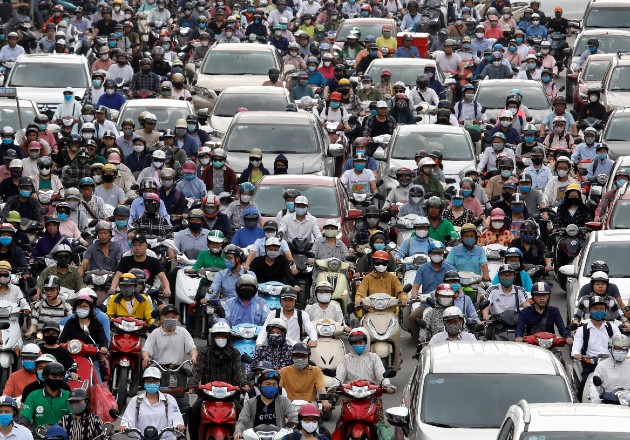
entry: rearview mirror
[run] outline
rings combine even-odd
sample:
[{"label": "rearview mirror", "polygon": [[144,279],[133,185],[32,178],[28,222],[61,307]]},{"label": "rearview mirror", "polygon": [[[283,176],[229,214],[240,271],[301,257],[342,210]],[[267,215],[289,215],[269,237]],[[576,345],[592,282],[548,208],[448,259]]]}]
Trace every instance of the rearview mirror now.
[{"label": "rearview mirror", "polygon": [[413,287],[411,283],[407,283],[407,284],[403,286],[403,290],[406,294],[407,293],[411,292],[412,288]]},{"label": "rearview mirror", "polygon": [[343,155],[344,150],[344,146],[340,144],[330,144],[328,149],[328,153],[330,156],[337,157]]},{"label": "rearview mirror", "polygon": [[385,159],[385,152],[382,147],[378,147],[372,156],[373,159],[379,161],[384,161]]},{"label": "rearview mirror", "polygon": [[572,264],[568,264],[570,265],[565,265],[560,267],[559,272],[569,277],[575,278],[577,275],[575,270],[575,266]]},{"label": "rearview mirror", "polygon": [[241,356],[241,362],[248,364],[250,364],[252,363],[252,359],[251,356],[246,353],[243,353]]},{"label": "rearview mirror", "polygon": [[602,226],[602,223],[600,222],[590,221],[592,222],[587,222],[585,223],[585,227],[592,230],[600,230]]},{"label": "rearview mirror", "polygon": [[9,322],[0,322],[0,330],[4,330],[9,329],[11,325],[10,324]]},{"label": "rearview mirror", "polygon": [[426,329],[427,328],[427,324],[426,321],[421,318],[416,318],[415,321],[416,325],[420,328],[422,329]]},{"label": "rearview mirror", "polygon": [[349,314],[351,314],[355,312],[355,304],[353,303],[348,303],[346,307],[348,315]]},{"label": "rearview mirror", "polygon": [[597,387],[601,387],[603,383],[601,377],[595,375],[592,379],[593,380],[593,384]]},{"label": "rearview mirror", "polygon": [[119,413],[118,409],[114,408],[111,408],[109,411],[110,418],[111,417],[115,419],[119,417]]},{"label": "rearview mirror", "polygon": [[409,409],[403,406],[398,407],[390,408],[385,411],[386,419],[389,424],[393,426],[402,427],[409,427]]}]

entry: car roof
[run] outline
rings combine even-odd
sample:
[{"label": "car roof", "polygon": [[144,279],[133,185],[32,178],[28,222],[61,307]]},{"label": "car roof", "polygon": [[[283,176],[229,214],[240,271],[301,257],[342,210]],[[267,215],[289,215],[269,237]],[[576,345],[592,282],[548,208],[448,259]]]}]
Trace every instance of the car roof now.
[{"label": "car roof", "polygon": [[234,115],[233,124],[238,123],[268,124],[272,120],[280,121],[284,125],[301,125],[312,124],[313,120],[315,117],[312,113],[306,112],[294,112],[272,111],[254,111],[250,112],[241,112]]},{"label": "car roof", "polygon": [[[626,118],[630,117],[630,108],[617,108],[609,118],[609,120],[615,118]],[[630,158],[626,160],[628,161],[623,163],[629,163],[630,165]],[[625,157],[629,157],[627,156],[622,156]]]},{"label": "car roof", "polygon": [[302,185],[306,184],[316,186],[332,187],[336,185],[337,178],[333,177],[310,175],[268,175],[263,177],[258,186],[265,185],[281,185],[290,187],[290,185]]},{"label": "car roof", "polygon": [[624,406],[593,404],[544,403],[540,404],[528,404],[531,417],[531,421],[528,427],[528,432],[583,431],[628,432],[628,427],[627,421],[630,416],[630,408]]},{"label": "car roof", "polygon": [[620,0],[592,0],[591,2],[591,6],[594,7],[598,7],[602,6],[606,7],[611,6],[626,7],[630,6],[628,1]]},{"label": "car roof", "polygon": [[381,64],[395,66],[419,65],[422,66],[430,65],[434,66],[436,65],[435,60],[424,59],[416,58],[412,59],[406,58],[378,58],[373,60],[370,66],[380,65]]},{"label": "car roof", "polygon": [[604,35],[609,35],[626,36],[630,37],[630,31],[619,29],[609,29],[596,28],[592,29],[587,29],[580,32],[576,38],[576,40],[585,37],[598,37]]},{"label": "car roof", "polygon": [[621,66],[625,66],[630,65],[630,54],[626,53],[617,53],[612,59],[615,66],[615,67],[621,65]]},{"label": "car roof", "polygon": [[597,61],[607,61],[611,60],[615,58],[616,54],[611,53],[608,53],[604,54],[595,54],[589,55],[586,62]]},{"label": "car roof", "polygon": [[536,87],[540,88],[541,86],[539,82],[535,80],[508,79],[507,79],[487,79],[479,82],[478,89],[485,88],[500,87],[505,89],[509,91],[514,88],[527,87]]},{"label": "car roof", "polygon": [[[17,107],[17,104],[16,99],[8,98],[0,98],[0,107]],[[26,106],[32,108],[33,104],[32,101],[25,99],[19,99],[19,105],[22,106]],[[0,120],[0,122],[0,127],[2,124]]]},{"label": "car roof", "polygon": [[380,22],[385,23],[389,23],[393,21],[393,19],[380,17],[380,18],[371,17],[369,18],[358,18],[346,19],[343,21],[343,25],[352,25],[370,23],[375,23]]},{"label": "car roof", "polygon": [[465,130],[463,127],[456,127],[451,125],[423,124],[415,124],[413,125],[403,125],[398,127],[398,133],[415,133],[428,132],[432,133],[443,132],[453,134],[464,134]]},{"label": "car roof", "polygon": [[251,93],[260,94],[287,95],[286,89],[282,87],[251,86],[234,86],[225,88],[219,97],[227,93],[236,94],[253,94]]},{"label": "car roof", "polygon": [[135,107],[163,107],[165,108],[174,107],[189,108],[189,102],[182,100],[170,100],[155,98],[150,99],[144,99],[130,100],[126,101],[125,106],[126,108]]},{"label": "car roof", "polygon": [[41,53],[36,54],[23,54],[17,58],[16,63],[42,63],[65,64],[83,64],[86,62],[86,58],[82,55],[70,54],[63,54]]},{"label": "car roof", "polygon": [[592,232],[593,236],[592,242],[624,242],[630,240],[630,230],[625,230],[621,229],[619,230],[601,230]]},{"label": "car roof", "polygon": [[557,367],[552,354],[547,350],[527,344],[516,344],[512,342],[505,342],[489,341],[485,342],[475,341],[461,341],[448,342],[428,346],[428,352],[430,359],[432,373],[495,374],[507,373],[511,374],[556,375],[562,374]]},{"label": "car roof", "polygon": [[221,44],[209,49],[209,52],[218,50],[225,51],[231,51],[254,52],[270,52],[276,48],[270,45],[256,44],[227,43]]}]

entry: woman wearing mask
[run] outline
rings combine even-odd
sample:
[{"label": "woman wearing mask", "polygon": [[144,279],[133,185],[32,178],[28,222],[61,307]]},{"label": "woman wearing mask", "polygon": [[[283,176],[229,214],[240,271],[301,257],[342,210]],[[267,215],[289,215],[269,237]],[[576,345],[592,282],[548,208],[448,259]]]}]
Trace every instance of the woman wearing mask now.
[{"label": "woman wearing mask", "polygon": [[126,197],[122,189],[113,183],[116,177],[117,171],[115,166],[111,164],[107,164],[102,167],[102,176],[101,174],[102,184],[96,187],[95,191],[95,195],[102,198],[104,203],[114,208],[125,203]]},{"label": "woman wearing mask", "polygon": [[196,173],[197,177],[201,178],[203,174],[208,168],[212,166],[211,163],[211,155],[212,151],[209,147],[203,146],[198,150],[197,157],[198,163],[196,169]]},{"label": "woman wearing mask", "polygon": [[[331,300],[333,292],[333,286],[327,281],[319,281],[315,287],[315,296],[317,301],[316,303],[307,305],[305,310],[312,322],[324,319],[328,319],[334,322],[343,322],[343,313],[338,302]],[[345,325],[344,331],[349,332],[350,328]]]},{"label": "woman wearing mask", "polygon": [[249,157],[249,164],[247,168],[242,171],[240,178],[238,181],[239,183],[248,182],[256,184],[261,180],[263,175],[270,175],[269,171],[265,168],[262,161],[263,157],[262,150],[255,148],[251,150]]},{"label": "woman wearing mask", "polygon": [[416,214],[422,216],[424,215],[424,190],[422,186],[417,184],[415,184],[410,187],[409,191],[409,195],[408,202],[402,206],[399,212],[398,217],[402,217],[409,214]]},{"label": "woman wearing mask", "polygon": [[82,238],[81,239],[81,234],[76,224],[70,218],[71,207],[66,201],[62,201],[57,204],[56,209],[56,214],[60,221],[59,230],[61,234],[64,238],[71,239],[79,239],[82,245],[87,246],[87,242]]},{"label": "woman wearing mask", "polygon": [[401,124],[410,125],[415,124],[415,118],[414,114],[411,109],[409,99],[407,95],[403,93],[399,93],[395,95],[395,104],[389,113],[396,121],[399,125]]},{"label": "woman wearing mask", "polygon": [[588,222],[593,220],[591,211],[583,202],[581,188],[579,184],[575,183],[567,186],[564,192],[564,202],[558,207],[557,216],[554,222],[554,228],[559,229],[564,228],[570,224],[574,224],[581,228]]},{"label": "woman wearing mask", "polygon": [[31,176],[34,190],[37,193],[41,189],[53,189],[53,194],[59,197],[63,197],[64,193],[64,187],[60,178],[56,175],[51,173],[53,165],[52,159],[48,156],[38,158],[37,163],[37,168],[38,172]]},{"label": "woman wearing mask", "polygon": [[[376,251],[382,251],[386,249],[386,237],[384,232],[380,231],[376,231],[370,236],[369,243],[372,252],[363,256],[358,260],[356,265],[357,269],[355,274],[357,277],[364,273],[372,272],[375,269],[370,254]],[[396,267],[394,256],[390,256],[389,264],[387,267],[387,272],[394,272]]]},{"label": "woman wearing mask", "polygon": [[195,199],[202,199],[206,194],[206,187],[204,182],[196,176],[196,167],[193,161],[187,160],[182,167],[182,172],[183,178],[177,183],[176,188],[182,192],[185,197],[191,197]]},{"label": "woman wearing mask", "polygon": [[553,120],[553,130],[544,138],[543,144],[547,150],[550,150],[562,148],[568,151],[571,151],[573,144],[573,139],[570,133],[566,132],[567,122],[565,116],[556,116]]},{"label": "woman wearing mask", "polygon": [[404,240],[397,251],[396,258],[397,261],[408,256],[412,256],[418,253],[422,253],[427,254],[429,244],[432,240],[428,237],[430,224],[426,217],[419,217],[415,222],[413,226],[414,230],[409,238]]},{"label": "woman wearing mask", "polygon": [[491,211],[489,228],[482,233],[478,240],[477,245],[482,246],[497,243],[507,247],[510,244],[514,237],[506,225],[506,219],[504,211],[500,208],[496,208]]},{"label": "woman wearing mask", "polygon": [[[476,184],[471,177],[464,177],[460,182],[460,187],[464,200],[463,206],[467,209],[472,212],[475,218],[485,218],[485,213],[482,204],[475,196],[475,188]],[[482,191],[483,195],[486,193]]]},{"label": "woman wearing mask", "polygon": [[[352,248],[357,250],[361,253],[363,253],[363,249],[367,246],[372,244],[373,233],[380,232],[385,236],[385,230],[379,225],[380,217],[380,212],[377,206],[370,205],[365,209],[364,220],[360,228],[355,235],[352,244]],[[388,239],[385,243],[389,241]]]},{"label": "woman wearing mask", "polygon": [[68,400],[72,414],[63,416],[59,423],[60,426],[65,429],[68,434],[68,440],[78,440],[93,439],[99,436],[103,433],[103,423],[99,416],[91,412],[89,407],[90,399],[85,389],[79,387],[72,391]]},{"label": "woman wearing mask", "polygon": [[564,200],[566,187],[571,184],[576,184],[577,182],[574,178],[569,175],[571,167],[571,162],[569,158],[565,156],[561,156],[556,159],[554,166],[555,176],[551,177],[545,187],[543,193],[543,204],[548,207],[561,205]]},{"label": "woman wearing mask", "polygon": [[[339,260],[344,261],[349,254],[349,251],[347,247],[340,238],[337,238],[339,234],[339,225],[335,219],[327,219],[323,227],[322,237],[316,240],[312,249],[316,259],[338,258]],[[320,270],[316,265],[313,269],[313,280],[317,280]]]},{"label": "woman wearing mask", "polygon": [[137,177],[140,173],[143,170],[151,165],[151,156],[146,151],[146,140],[141,136],[137,135],[132,138],[133,148],[133,154],[128,155],[125,159],[125,164],[131,171],[133,175]]},{"label": "woman wearing mask", "polygon": [[443,217],[450,221],[454,226],[458,226],[460,227],[468,223],[475,223],[476,218],[474,214],[464,206],[464,195],[463,190],[457,188],[451,197],[451,204],[444,210]]}]

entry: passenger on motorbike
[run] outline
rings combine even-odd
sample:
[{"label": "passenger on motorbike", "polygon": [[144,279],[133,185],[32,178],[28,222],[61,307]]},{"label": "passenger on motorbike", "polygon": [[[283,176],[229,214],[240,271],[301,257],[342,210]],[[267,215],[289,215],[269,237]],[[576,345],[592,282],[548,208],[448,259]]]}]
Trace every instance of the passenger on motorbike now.
[{"label": "passenger on motorbike", "polygon": [[[245,257],[242,249],[234,245],[227,245],[223,251],[225,256],[224,261],[225,269],[218,272],[213,281],[210,290],[206,293],[205,297],[200,300],[201,304],[207,304],[209,300],[219,297],[226,299],[236,296],[236,290],[235,286],[238,278],[249,271],[242,266]],[[209,264],[215,264],[220,252],[220,248],[219,239],[223,239],[216,233],[211,244],[212,262]]]},{"label": "passenger on motorbike", "polygon": [[357,193],[362,194],[378,194],[378,189],[376,185],[376,178],[373,172],[368,167],[366,170],[367,160],[366,154],[356,153],[353,158],[354,169],[345,171],[341,177],[341,183],[346,186],[349,194]]},{"label": "passenger on motorbike", "polygon": [[[68,349],[59,345],[58,340],[61,333],[60,324],[56,321],[48,320],[43,323],[42,331],[43,343],[40,347],[43,356],[51,356],[54,361],[61,363],[67,371],[72,367],[75,362]],[[43,368],[43,364],[40,366],[41,355],[36,361],[36,370],[39,371]],[[76,378],[76,373],[71,373],[72,378]],[[108,317],[107,320],[109,322]]]},{"label": "passenger on motorbike", "polygon": [[425,210],[424,189],[421,185],[417,184],[412,184],[408,192],[408,198],[406,202],[399,210],[398,217],[400,218],[410,214],[414,214],[422,216],[425,215]]},{"label": "passenger on motorbike", "polygon": [[578,116],[578,120],[581,121],[591,118],[605,122],[610,114],[600,100],[601,92],[601,87],[592,87],[587,90],[588,101],[586,104],[582,105]]},{"label": "passenger on motorbike", "polygon": [[444,218],[450,221],[455,226],[461,227],[465,224],[474,222],[476,217],[473,212],[464,207],[464,195],[462,189],[455,189],[451,196],[451,202],[444,212]]},{"label": "passenger on motorbike", "polygon": [[453,305],[460,309],[464,314],[467,321],[473,322],[477,322],[479,318],[471,297],[465,294],[462,289],[460,276],[456,270],[450,270],[445,273],[443,282],[450,285],[454,292],[455,293]]},{"label": "passenger on motorbike", "polygon": [[429,345],[433,345],[447,341],[470,340],[476,340],[475,336],[465,330],[465,324],[466,320],[462,311],[457,307],[452,306],[444,309],[442,315],[443,331],[433,334],[429,342]]},{"label": "passenger on motorbike", "polygon": [[429,236],[430,221],[425,217],[419,217],[414,222],[413,226],[414,230],[409,238],[404,240],[398,249],[396,256],[397,261],[406,257],[421,253],[427,255],[430,249],[430,244],[434,241]]},{"label": "passenger on motorbike", "polygon": [[[509,247],[505,252],[504,259],[504,263],[513,267],[515,274],[514,285],[522,287],[527,292],[531,292],[533,284],[532,280],[528,273],[523,270],[523,253],[518,247]],[[499,275],[497,274],[492,281],[492,284],[499,284]]]},{"label": "passenger on motorbike", "polygon": [[309,200],[304,196],[298,196],[295,200],[295,212],[284,216],[279,226],[279,230],[283,235],[286,241],[290,243],[294,238],[305,238],[314,241],[322,236],[317,223],[317,218],[308,213]]},{"label": "passenger on motorbike", "polygon": [[99,416],[94,413],[94,405],[90,406],[91,399],[88,395],[88,391],[80,387],[72,390],[68,399],[72,414],[64,415],[58,423],[69,433],[68,440],[76,440],[93,439],[103,434],[103,422]]},{"label": "passenger on motorbike", "polygon": [[273,369],[280,369],[293,363],[291,349],[293,341],[287,340],[287,322],[280,318],[273,318],[268,321],[264,327],[268,343],[256,347],[252,361],[249,365],[249,372],[253,371],[255,366],[260,362],[266,361],[271,363]]},{"label": "passenger on motorbike", "polygon": [[[378,250],[382,251],[386,249],[386,243],[387,239],[385,233],[379,230],[373,232],[370,234],[368,243],[371,253],[366,252],[365,255],[360,258],[357,263],[357,269],[355,275],[356,276],[370,272],[374,269],[371,254]],[[389,272],[394,272],[396,268],[394,256],[390,256],[389,263],[387,270]]]},{"label": "passenger on motorbike", "polygon": [[258,287],[258,283],[254,275],[244,274],[237,279],[236,286],[236,297],[231,298],[226,301],[223,306],[226,320],[233,326],[239,325],[245,323],[259,325],[263,325],[269,313],[269,309],[264,299],[257,295]]},{"label": "passenger on motorbike", "polygon": [[409,196],[412,173],[409,168],[399,168],[396,172],[396,178],[398,185],[390,191],[384,204],[382,210],[387,211],[391,208],[392,204],[401,203],[407,203],[409,199]]},{"label": "passenger on motorbike", "polygon": [[559,308],[549,305],[551,294],[551,286],[545,282],[534,282],[531,292],[533,300],[533,306],[521,310],[519,317],[515,335],[515,342],[522,342],[524,336],[533,335],[540,332],[548,332],[554,334],[556,328],[561,337],[565,338],[568,345],[573,343],[571,332],[566,329]]},{"label": "passenger on motorbike", "polygon": [[[614,297],[619,305],[619,307],[624,308],[624,304],[620,296],[619,289],[617,285],[609,280],[607,288],[604,296],[610,296]],[[591,263],[591,276],[596,272],[600,271],[608,275],[610,271],[608,264],[604,261],[598,260]],[[592,288],[590,284],[586,284],[581,287],[578,294],[578,298],[582,298],[589,295],[592,292]]]},{"label": "passenger on motorbike", "polygon": [[602,381],[601,387],[596,387],[592,382],[592,378],[589,382],[589,398],[592,403],[601,403],[600,396],[600,388],[609,392],[620,389],[625,390],[630,389],[630,377],[628,374],[630,367],[630,362],[626,362],[630,345],[630,338],[625,335],[615,335],[608,341],[608,346],[611,357],[603,360],[597,364],[593,376],[598,376]]},{"label": "passenger on motorbike", "polygon": [[136,291],[136,277],[131,273],[125,273],[120,276],[119,283],[120,293],[109,298],[107,309],[107,315],[111,318],[123,317],[130,316],[144,321],[149,325],[153,323],[154,319],[151,314],[152,307],[148,297],[143,294]]},{"label": "passenger on motorbike", "polygon": [[581,228],[588,222],[592,221],[592,217],[591,210],[584,203],[582,197],[581,186],[578,184],[569,184],[566,188],[564,194],[564,200],[558,208],[557,215],[554,221],[554,229],[566,228],[569,224],[574,224]]},{"label": "passenger on motorbike", "polygon": [[481,246],[485,246],[496,243],[506,246],[515,238],[506,224],[506,219],[505,212],[499,208],[494,208],[490,214],[490,226],[483,232],[479,238],[478,243]]},{"label": "passenger on motorbike", "polygon": [[[344,322],[343,313],[339,304],[337,301],[331,301],[331,298],[334,292],[332,285],[327,281],[324,280],[317,283],[314,290],[316,301],[315,303],[307,305],[305,310],[312,322],[319,320],[328,319],[334,322]],[[344,329],[349,332],[349,328],[345,325]]]},{"label": "passenger on motorbike", "polygon": [[[341,238],[337,238],[339,234],[339,225],[335,219],[327,219],[323,227],[323,236],[315,241],[313,245],[312,251],[315,255],[315,259],[327,259],[333,257],[344,261],[349,254],[349,250]],[[314,266],[313,273],[313,280],[316,280],[321,270]]]},{"label": "passenger on motorbike", "polygon": [[490,314],[497,315],[507,310],[511,310],[518,312],[522,309],[530,306],[526,292],[522,287],[514,285],[515,271],[513,267],[509,264],[505,264],[500,267],[498,272],[499,276],[499,283],[491,285],[486,291],[485,299],[490,300],[490,305],[481,311],[484,320],[489,320]]},{"label": "passenger on motorbike", "polygon": [[609,147],[604,143],[597,145],[596,152],[596,156],[591,164],[589,164],[587,173],[586,178],[592,182],[597,182],[597,177],[601,174],[610,175],[614,166],[614,161],[609,158]]},{"label": "passenger on motorbike", "polygon": [[251,264],[251,271],[257,274],[256,276],[260,282],[264,282],[275,281],[294,286],[295,290],[300,290],[293,275],[290,262],[280,251],[280,240],[276,237],[270,237],[265,239],[265,253],[255,258]]},{"label": "passenger on motorbike", "polygon": [[[244,386],[247,391],[246,379],[240,353],[233,345],[230,325],[224,321],[218,321],[211,328],[207,347],[200,350],[198,360],[193,369],[192,376],[188,379],[187,386],[190,394],[194,393],[196,387],[215,381],[219,381],[238,386]],[[202,394],[197,399],[188,416],[188,426],[190,438],[194,439],[198,438],[198,431],[201,419],[202,404],[206,400]]]},{"label": "passenger on motorbike", "polygon": [[[319,367],[309,365],[309,360],[311,351],[308,345],[303,342],[297,342],[292,349],[293,365],[283,367],[280,371],[280,381],[279,385],[286,390],[287,396],[290,400],[304,400],[312,402],[317,401],[318,395],[326,393],[322,371]],[[321,400],[323,409],[330,409],[331,407],[329,400]]]},{"label": "passenger on motorbike", "polygon": [[606,304],[610,315],[607,315],[606,320],[614,319],[619,320],[623,323],[625,328],[630,328],[630,323],[626,317],[622,314],[623,304],[620,297],[615,297],[613,292],[609,292],[609,277],[607,273],[603,271],[596,271],[591,274],[590,283],[590,291],[588,295],[580,297],[579,302],[575,311],[572,322],[579,324],[585,319],[589,319],[589,315],[586,310],[589,306],[589,299],[594,296],[602,297],[606,300]]},{"label": "passenger on motorbike", "polygon": [[[20,418],[26,426],[36,426],[57,424],[62,417],[73,413],[68,401],[71,392],[61,388],[64,383],[65,373],[64,366],[57,362],[52,362],[45,366],[42,373],[44,384],[42,393],[36,392],[31,392],[23,403],[22,409],[20,413]],[[37,411],[42,408],[48,408],[48,411]]]},{"label": "passenger on motorbike", "polygon": [[5,396],[9,396],[15,398],[20,397],[25,387],[37,379],[36,372],[36,360],[39,356],[41,351],[39,346],[33,343],[23,345],[20,355],[22,369],[13,372],[8,378],[2,392]]},{"label": "passenger on motorbike", "polygon": [[584,138],[584,142],[580,143],[575,149],[573,153],[570,158],[576,164],[581,161],[592,160],[596,159],[597,155],[597,150],[599,149],[600,143],[596,141],[598,134],[597,130],[592,127],[586,127],[583,132]]},{"label": "passenger on motorbike", "polygon": [[538,238],[538,228],[535,222],[532,219],[524,221],[520,229],[520,238],[516,238],[511,241],[509,245],[510,248],[518,248],[522,253],[522,259],[524,263],[545,266],[546,273],[552,269],[552,263],[551,258],[546,258],[545,255],[546,246],[544,242]]},{"label": "passenger on motorbike", "polygon": [[[455,293],[449,284],[444,283],[438,285],[435,290],[435,306],[426,311],[424,314],[424,319],[427,325],[419,330],[417,342],[420,344],[426,344],[435,335],[444,331],[444,327],[443,314],[446,309],[453,306]],[[419,314],[419,316],[410,316],[410,320],[417,318],[421,318],[423,314]]]},{"label": "passenger on motorbike", "polygon": [[[540,136],[544,137],[547,133],[554,134],[561,139],[566,136],[568,140],[565,146],[568,150],[571,146],[572,142],[571,136],[575,137],[578,133],[578,127],[571,113],[567,112],[567,106],[566,97],[562,95],[557,95],[553,102],[553,110],[545,116],[541,125],[540,132]],[[566,132],[555,126],[563,120],[559,119],[557,120],[558,117],[564,118],[564,125],[568,126]],[[557,141],[553,142],[545,142],[546,145],[557,145]]]}]

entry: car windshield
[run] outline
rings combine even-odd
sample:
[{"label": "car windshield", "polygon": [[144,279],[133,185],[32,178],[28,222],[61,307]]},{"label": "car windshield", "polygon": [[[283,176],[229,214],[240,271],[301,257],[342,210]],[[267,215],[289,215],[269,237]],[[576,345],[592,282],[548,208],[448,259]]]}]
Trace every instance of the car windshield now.
[{"label": "car windshield", "polygon": [[609,59],[604,61],[593,61],[589,62],[586,68],[584,75],[584,80],[587,81],[600,81],[600,82],[604,79],[604,75],[611,61]]},{"label": "car windshield", "polygon": [[254,75],[267,76],[270,68],[277,68],[274,57],[271,51],[230,51],[212,50],[207,56],[201,70],[201,74],[212,75]]},{"label": "car windshield", "polygon": [[630,141],[630,117],[613,117],[609,122],[606,132],[605,136],[607,141]]},{"label": "car windshield", "polygon": [[630,201],[623,200],[619,200],[615,205],[611,220],[611,229],[626,229],[630,228]]},{"label": "car windshield", "polygon": [[359,24],[355,22],[356,23],[343,23],[339,29],[336,35],[335,41],[344,42],[346,41],[348,35],[353,28],[359,28],[361,32],[360,41],[364,41],[366,36],[371,35],[377,37],[382,35],[382,28],[385,24],[380,20],[373,23],[364,21]]},{"label": "car windshield", "polygon": [[466,137],[463,133],[457,134],[451,133],[429,132],[410,131],[400,133],[396,136],[393,147],[392,158],[397,159],[408,159],[414,156],[417,151],[421,148],[428,151],[437,150],[442,152],[443,156],[443,160],[473,160],[473,154]]},{"label": "car windshield", "polygon": [[[15,87],[54,88],[61,88],[70,87],[83,89],[87,87],[87,75],[82,64],[44,63],[16,63],[11,73],[11,80],[8,86]],[[60,101],[63,99],[60,95]]]},{"label": "car windshield", "polygon": [[[630,262],[627,258],[627,243],[617,242],[593,242],[589,249],[589,253],[583,268],[583,276],[590,277],[590,268],[592,263],[599,260],[607,262],[610,270],[609,277],[622,278],[630,278]],[[626,220],[626,225],[623,229],[630,228]]]},{"label": "car windshield", "polygon": [[[616,53],[620,51],[626,51],[630,43],[630,37],[626,36],[602,35],[598,35],[597,38],[599,42],[599,49],[605,53]],[[579,39],[576,43],[574,51],[574,56],[580,56],[587,48],[587,42],[590,37],[585,35]]]},{"label": "car windshield", "polygon": [[282,94],[260,94],[228,93],[224,92],[220,96],[214,111],[214,116],[223,117],[233,117],[239,107],[245,107],[250,111],[284,111],[288,102],[286,95]]},{"label": "car windshield", "polygon": [[[505,108],[505,102],[509,91],[503,86],[497,85],[490,87],[486,87],[480,86],[476,99],[482,106],[488,109],[501,109]],[[548,101],[545,93],[541,87],[537,86],[526,86],[522,85],[518,87],[522,92],[523,96],[523,103],[531,110],[549,109],[551,107]]]},{"label": "car windshield", "polygon": [[630,9],[621,6],[619,7],[611,8],[595,7],[591,9],[585,20],[586,24],[585,28],[630,28]]},{"label": "car windshield", "polygon": [[608,86],[608,90],[613,91],[630,91],[630,67],[620,66],[613,70]]},{"label": "car windshield", "polygon": [[267,217],[275,217],[279,211],[285,209],[285,203],[283,198],[283,194],[286,189],[292,188],[298,190],[302,195],[307,197],[309,203],[308,212],[318,218],[339,218],[339,209],[335,187],[331,186],[319,186],[297,185],[293,184],[284,186],[282,185],[265,185],[264,180],[258,187],[252,201],[259,207],[262,216]]},{"label": "car windshield", "polygon": [[32,106],[27,106],[21,103],[20,112],[21,120],[22,124],[20,124],[20,119],[18,115],[18,111],[16,107],[0,107],[0,120],[2,126],[8,126],[18,128],[18,127],[22,128],[26,127],[29,123],[33,121],[36,115],[36,113]]},{"label": "car windshield", "polygon": [[264,154],[276,154],[280,153],[289,154],[297,154],[316,153],[320,151],[317,140],[315,129],[309,126],[292,124],[281,124],[277,123],[271,124],[256,124],[238,123],[233,125],[224,140],[225,149],[230,152],[238,152],[247,153],[254,148],[260,148]]},{"label": "car windshield", "polygon": [[589,431],[555,432],[535,432],[530,431],[521,433],[520,440],[609,440],[626,439],[629,435],[626,433],[615,433],[598,431],[594,432]]},{"label": "car windshield", "polygon": [[167,129],[174,129],[177,119],[185,119],[191,113],[187,107],[168,107],[164,106],[156,107],[130,106],[124,108],[122,113],[118,119],[121,124],[124,119],[130,118],[136,121],[139,114],[144,111],[150,112],[155,115],[157,120],[156,129],[159,131],[163,131]]},{"label": "car windshield", "polygon": [[425,377],[423,390],[421,419],[424,423],[441,427],[468,428],[499,428],[509,407],[522,399],[530,403],[572,402],[564,380],[561,376],[551,375],[516,374],[444,374],[430,373]]},{"label": "car windshield", "polygon": [[424,73],[424,65],[421,66],[412,62],[408,65],[398,65],[392,66],[385,63],[372,63],[366,71],[366,74],[371,76],[375,82],[379,82],[381,77],[381,72],[386,69],[389,69],[392,73],[390,80],[391,85],[401,80],[405,85],[415,85],[417,75]]}]

